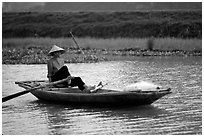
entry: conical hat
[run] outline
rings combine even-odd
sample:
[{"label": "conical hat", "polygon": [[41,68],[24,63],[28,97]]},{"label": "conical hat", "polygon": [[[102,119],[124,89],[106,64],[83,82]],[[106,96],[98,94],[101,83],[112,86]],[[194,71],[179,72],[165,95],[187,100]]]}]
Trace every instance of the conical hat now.
[{"label": "conical hat", "polygon": [[50,55],[55,52],[60,51],[66,52],[65,51],[64,49],[57,46],[58,45],[53,45],[52,49],[49,51],[48,55]]}]

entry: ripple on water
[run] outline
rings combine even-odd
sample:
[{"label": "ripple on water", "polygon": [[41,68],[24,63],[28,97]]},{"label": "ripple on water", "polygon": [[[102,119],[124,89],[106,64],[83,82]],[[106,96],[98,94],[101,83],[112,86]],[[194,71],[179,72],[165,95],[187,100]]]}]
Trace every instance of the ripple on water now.
[{"label": "ripple on water", "polygon": [[[131,83],[134,83],[140,80],[147,80],[155,82],[160,85],[172,88],[172,93],[160,99],[151,105],[150,106],[109,108],[96,108],[84,106],[59,105],[36,101],[36,98],[29,94],[23,96],[2,104],[2,132],[7,135],[29,134],[38,135],[76,135],[80,134],[95,135],[118,135],[122,134],[135,135],[161,135],[172,134],[179,135],[202,134],[202,74],[202,64],[201,59],[195,58],[150,58],[140,58],[138,56],[136,61],[123,61],[92,63],[88,64],[84,63],[78,64],[68,64],[71,72],[74,76],[80,76],[89,84],[95,84],[102,80],[104,82],[113,82],[108,84],[105,88],[117,89],[121,89],[125,86]],[[17,91],[22,91],[22,88],[17,87],[13,81],[30,80],[32,75],[34,80],[42,79],[46,79],[46,65],[10,65],[6,66],[2,65],[2,95],[5,96],[13,93]]]}]

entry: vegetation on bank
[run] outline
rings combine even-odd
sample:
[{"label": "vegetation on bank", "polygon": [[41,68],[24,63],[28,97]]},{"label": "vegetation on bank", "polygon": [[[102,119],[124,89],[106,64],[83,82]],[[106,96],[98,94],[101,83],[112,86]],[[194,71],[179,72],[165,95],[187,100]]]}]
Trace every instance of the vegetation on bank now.
[{"label": "vegetation on bank", "polygon": [[[2,13],[2,35],[3,39],[2,44],[2,64],[39,64],[46,63],[48,58],[47,54],[54,43],[68,50],[64,56],[67,63],[86,62],[94,62],[111,60],[110,56],[189,56],[202,56],[202,10],[196,10],[192,11],[188,10],[180,10],[175,11],[135,11],[113,12],[46,12],[30,12],[8,13]],[[86,55],[81,54],[75,45],[69,33],[71,30],[75,36],[78,43]]]},{"label": "vegetation on bank", "polygon": [[[98,49],[117,50],[130,49],[130,48],[143,50],[144,49],[149,49],[148,46],[149,40],[152,40],[152,48],[156,50],[185,50],[189,51],[198,50],[202,50],[202,40],[197,38],[191,39],[170,38],[118,38],[110,38],[106,39],[100,38],[93,38],[89,37],[83,38],[79,38],[75,37],[76,40],[80,47],[86,49]],[[51,49],[52,45],[56,44],[63,47],[68,48],[73,48],[77,47],[72,38],[3,38],[2,41],[2,48],[10,47],[17,48],[39,47],[43,47],[48,50]]]},{"label": "vegetation on bank", "polygon": [[79,50],[76,48],[75,44],[71,38],[14,38],[10,39],[3,39],[2,44],[2,64],[45,64],[49,58],[47,55],[53,44],[56,44],[64,48],[67,52],[63,55],[66,63],[96,62],[103,61],[111,60],[110,56],[202,56],[202,39],[190,39],[166,38],[150,38],[152,39],[145,38],[141,39],[141,38],[134,39],[128,38],[107,39],[91,38],[76,38],[78,43],[84,52],[85,54],[81,54]]},{"label": "vegetation on bank", "polygon": [[58,37],[71,37],[68,31],[72,30],[75,36],[82,37],[109,38],[116,38],[120,37],[133,38],[144,38],[152,36],[157,38],[160,37],[192,38],[202,38],[202,10],[186,11],[188,10],[179,10],[177,11],[138,11],[116,12],[60,12],[44,13],[32,12],[10,13],[2,13],[2,30],[3,38],[22,37],[20,38],[29,37],[50,37],[54,38]]}]

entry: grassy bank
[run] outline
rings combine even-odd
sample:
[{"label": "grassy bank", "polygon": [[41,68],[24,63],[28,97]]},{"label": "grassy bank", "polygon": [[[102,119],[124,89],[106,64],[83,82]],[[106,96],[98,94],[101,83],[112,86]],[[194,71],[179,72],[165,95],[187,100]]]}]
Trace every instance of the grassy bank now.
[{"label": "grassy bank", "polygon": [[118,38],[114,39],[112,38],[108,39],[104,39],[92,38],[86,37],[88,38],[76,38],[79,45],[83,50],[86,55],[82,55],[77,49],[75,44],[71,38],[15,38],[3,39],[2,44],[2,59],[4,64],[17,64],[21,63],[26,64],[33,64],[46,63],[47,59],[48,59],[47,54],[51,48],[52,44],[56,44],[68,50],[64,56],[67,62],[94,62],[110,60],[111,59],[107,57],[111,55],[114,56],[201,56],[202,52],[202,39],[189,39],[167,38],[157,38],[153,39],[145,38]]}]

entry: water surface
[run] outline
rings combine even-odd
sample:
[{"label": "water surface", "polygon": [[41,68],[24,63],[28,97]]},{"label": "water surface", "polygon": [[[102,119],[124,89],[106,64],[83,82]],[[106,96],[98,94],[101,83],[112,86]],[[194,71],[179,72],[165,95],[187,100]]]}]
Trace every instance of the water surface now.
[{"label": "water surface", "polygon": [[[171,87],[173,93],[166,96],[160,99],[151,105],[145,106],[140,106],[109,108],[97,108],[85,106],[79,106],[56,104],[48,103],[37,100],[32,94],[27,94],[9,101],[2,104],[2,132],[6,135],[73,135],[77,134],[112,135],[121,135],[126,134],[145,135],[188,134],[202,134],[202,64],[201,57],[189,57],[185,58],[181,57],[172,57],[162,58],[158,57],[142,58],[137,57],[127,61],[116,61],[95,63],[67,64],[72,75],[81,77],[86,83],[91,85],[96,84],[101,81],[110,83],[105,87],[111,89],[121,90],[128,85],[142,80],[145,81],[151,81],[165,87]],[[33,80],[39,80],[46,79],[47,72],[46,65],[2,65],[2,96],[5,96],[24,90],[13,83],[16,81]]]}]

